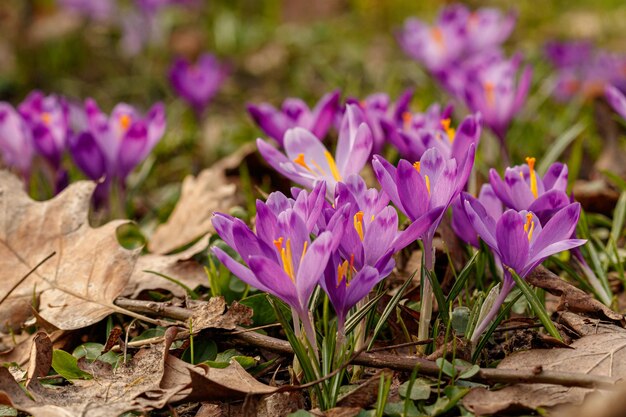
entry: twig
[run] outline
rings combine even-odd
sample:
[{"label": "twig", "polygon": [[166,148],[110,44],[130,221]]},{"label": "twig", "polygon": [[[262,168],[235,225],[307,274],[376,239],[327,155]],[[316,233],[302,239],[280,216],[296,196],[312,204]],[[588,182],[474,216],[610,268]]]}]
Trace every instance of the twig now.
[{"label": "twig", "polygon": [[433,342],[433,339],[426,339],[426,340],[407,342],[404,343],[387,346],[385,346],[374,348],[367,350],[368,353],[390,350],[405,347],[406,347],[429,344],[429,343]]},{"label": "twig", "polygon": [[[538,383],[559,385],[571,387],[596,388],[614,388],[618,379],[606,376],[567,372],[549,371],[539,369],[521,370],[482,368],[468,380],[490,384],[501,383]],[[376,368],[388,368],[393,370],[411,372],[418,366],[420,374],[433,377],[439,377],[441,371],[435,362],[419,357],[408,355],[395,355],[380,353],[361,352],[350,361],[356,365],[361,365]],[[239,327],[234,331],[225,331],[221,333],[225,336],[230,336],[231,341],[247,346],[253,346],[280,354],[293,355],[293,350],[287,341],[253,332],[243,332],[244,328]],[[164,303],[118,298],[115,303],[129,310],[138,309],[145,313],[157,313],[167,317],[182,320],[191,316],[191,311],[178,307],[171,306]],[[457,372],[462,373],[466,368],[457,366]]]}]

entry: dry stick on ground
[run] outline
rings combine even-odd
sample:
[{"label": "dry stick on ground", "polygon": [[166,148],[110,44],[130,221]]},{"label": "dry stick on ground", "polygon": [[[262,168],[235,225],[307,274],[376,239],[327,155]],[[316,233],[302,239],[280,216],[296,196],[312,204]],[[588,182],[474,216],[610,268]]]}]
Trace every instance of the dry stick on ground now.
[{"label": "dry stick on ground", "polygon": [[[501,383],[541,383],[575,387],[594,388],[613,388],[619,379],[607,376],[565,372],[547,371],[541,369],[521,370],[482,368],[468,380],[490,384]],[[388,368],[393,370],[410,372],[417,367],[420,374],[435,377],[440,377],[441,371],[435,362],[414,356],[363,352],[353,359],[352,364],[378,368]],[[238,327],[234,332],[222,331],[223,336],[229,336],[232,342],[244,346],[253,346],[277,353],[289,355],[293,355],[293,350],[287,341],[253,332],[241,332],[242,328]],[[151,313],[178,320],[188,319],[193,314],[189,310],[179,307],[172,306],[166,303],[118,298],[115,303],[122,308],[143,313]],[[464,367],[456,367],[459,373],[463,371]]]}]

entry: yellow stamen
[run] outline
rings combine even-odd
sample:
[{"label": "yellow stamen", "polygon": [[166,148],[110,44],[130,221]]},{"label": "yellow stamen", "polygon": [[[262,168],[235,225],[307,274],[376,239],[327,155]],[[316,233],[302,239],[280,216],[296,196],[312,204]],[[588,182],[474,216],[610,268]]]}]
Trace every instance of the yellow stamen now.
[{"label": "yellow stamen", "polygon": [[51,122],[52,117],[50,113],[46,112],[44,112],[41,114],[41,118],[42,120],[45,125],[49,125]]},{"label": "yellow stamen", "polygon": [[303,247],[303,249],[301,255],[301,262],[304,257],[308,246],[308,242],[306,241],[305,240]]},{"label": "yellow stamen", "polygon": [[326,158],[332,174],[334,179],[337,181],[341,181],[341,176],[338,170],[334,159],[331,153],[327,151],[326,150],[324,154]]},{"label": "yellow stamen", "polygon": [[[343,279],[348,277],[347,276],[349,266],[347,260],[343,260],[345,261],[339,265],[337,269],[337,286],[341,283]],[[349,285],[347,278],[346,280],[346,285]]]},{"label": "yellow stamen", "polygon": [[456,131],[455,130],[455,129],[450,127],[451,122],[450,118],[446,118],[441,120],[441,124],[448,137],[448,140],[452,143],[454,140]]},{"label": "yellow stamen", "polygon": [[420,162],[418,161],[414,163],[413,166],[418,172],[419,174],[420,170]]},{"label": "yellow stamen", "polygon": [[301,153],[292,161],[295,163],[303,167],[310,172],[314,174],[314,173],[310,167],[308,165],[305,160],[304,155],[305,154]]},{"label": "yellow stamen", "polygon": [[526,223],[524,226],[524,230],[527,234],[529,242],[531,240],[535,225],[534,221],[532,221],[532,217],[533,217],[531,213],[527,213],[526,216]]},{"label": "yellow stamen", "polygon": [[354,225],[355,229],[357,232],[361,241],[363,241],[364,237],[363,221],[363,217],[364,213],[360,211],[355,214],[353,219],[354,221]]},{"label": "yellow stamen", "polygon": [[536,173],[534,169],[536,159],[535,158],[527,157],[526,159],[526,163],[527,163],[529,167],[530,179],[530,189],[536,200],[537,197],[538,199],[538,193],[537,180]]},{"label": "yellow stamen", "polygon": [[429,196],[431,193],[430,180],[428,175],[425,175],[424,178],[426,185]]},{"label": "yellow stamen", "polygon": [[443,34],[442,30],[438,27],[433,27],[431,30],[431,35],[435,43],[441,48],[445,48],[445,43]]},{"label": "yellow stamen", "polygon": [[485,92],[488,105],[492,108],[495,103],[495,87],[493,83],[489,82],[484,82],[483,87]]},{"label": "yellow stamen", "polygon": [[[281,237],[273,242],[276,248],[280,255],[284,271],[295,284],[295,277],[293,264],[292,259],[292,253],[291,248],[290,239],[286,239],[285,247],[283,247],[284,238]],[[304,249],[306,251],[306,243]],[[304,250],[303,253],[304,256]]]},{"label": "yellow stamen", "polygon": [[127,130],[129,128],[132,121],[132,119],[130,115],[126,114],[122,114],[119,118],[119,123],[121,127],[123,130]]}]

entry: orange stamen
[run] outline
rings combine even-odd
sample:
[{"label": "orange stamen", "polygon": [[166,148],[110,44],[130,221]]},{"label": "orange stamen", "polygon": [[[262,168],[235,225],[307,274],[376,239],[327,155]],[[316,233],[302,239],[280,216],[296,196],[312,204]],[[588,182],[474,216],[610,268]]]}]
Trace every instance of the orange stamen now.
[{"label": "orange stamen", "polygon": [[526,163],[527,163],[529,167],[530,179],[530,189],[535,199],[538,198],[537,176],[534,168],[536,159],[535,158],[527,157],[526,159]]}]

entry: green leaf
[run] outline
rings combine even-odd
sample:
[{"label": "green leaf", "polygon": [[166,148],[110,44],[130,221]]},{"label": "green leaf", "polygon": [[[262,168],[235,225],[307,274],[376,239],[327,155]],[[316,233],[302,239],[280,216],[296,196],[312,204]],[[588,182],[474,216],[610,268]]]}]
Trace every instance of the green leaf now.
[{"label": "green leaf", "polygon": [[[253,326],[262,326],[278,322],[277,321],[276,315],[272,306],[268,301],[266,296],[264,293],[256,294],[241,300],[240,303],[249,307],[253,310],[254,313],[252,318],[253,322]],[[285,309],[284,314],[288,316],[291,312]]]},{"label": "green leaf", "polygon": [[611,235],[614,241],[618,241],[623,231],[624,223],[626,215],[626,191],[621,193],[614,211],[613,221],[611,231]]},{"label": "green leaf", "polygon": [[477,250],[476,252],[463,268],[460,273],[448,295],[446,301],[447,305],[454,301],[458,295],[463,289],[469,277],[472,270],[477,263],[481,252]]},{"label": "green leaf", "polygon": [[403,284],[389,302],[382,313],[380,318],[374,329],[372,337],[368,346],[370,350],[379,333],[382,329],[386,323],[390,316],[394,311],[401,299],[404,292],[408,286],[412,281],[417,271],[415,271]]},{"label": "green leaf", "polygon": [[302,409],[295,412],[288,414],[287,417],[311,417],[314,415],[305,410]]},{"label": "green leaf", "polygon": [[79,379],[93,379],[92,375],[80,369],[77,364],[77,359],[69,353],[61,350],[53,350],[52,367],[55,371],[57,373],[68,380]]},{"label": "green leaf", "polygon": [[407,397],[411,400],[424,400],[429,398],[431,393],[431,388],[430,384],[421,379],[416,379],[410,389],[410,393],[408,393],[409,387],[411,381],[407,381],[402,384],[398,387],[398,391],[399,395],[403,398],[407,398]]},{"label": "green leaf", "polygon": [[88,342],[76,347],[72,354],[75,358],[79,359],[84,356],[89,362],[93,362],[97,360],[103,362],[108,363],[114,367],[114,368],[118,366],[122,360],[122,355],[111,351],[109,351],[104,354],[101,353],[104,348],[104,345],[97,343]]},{"label": "green leaf", "polygon": [[391,403],[387,403],[384,408],[384,415],[392,417],[416,417],[420,415],[419,411],[413,402],[409,402],[408,408],[407,406],[406,408],[403,402],[395,402]]},{"label": "green leaf", "polygon": [[463,306],[457,307],[453,310],[451,318],[451,325],[454,330],[458,335],[463,336],[465,335],[468,327],[471,311],[468,307]]},{"label": "green leaf", "polygon": [[450,362],[444,358],[437,358],[436,361],[437,366],[441,369],[444,374],[452,378],[453,378],[457,375],[457,371],[454,365]]},{"label": "green leaf", "polygon": [[146,330],[139,335],[131,339],[132,343],[133,342],[164,336],[166,329],[165,327],[158,326],[154,328],[150,328]]},{"label": "green leaf", "polygon": [[172,277],[170,277],[166,275],[156,271],[149,270],[145,270],[142,272],[153,274],[165,279],[183,288],[187,294],[191,299],[195,300],[199,299],[199,296],[194,290],[190,288],[182,282]]},{"label": "green leaf", "polygon": [[429,271],[425,268],[422,268],[431,285],[434,294],[436,299],[439,306],[439,314],[443,323],[447,326],[450,320],[449,315],[449,309],[447,300],[443,293],[443,291],[437,278],[434,274],[434,272]]},{"label": "green leaf", "polygon": [[474,364],[465,370],[460,373],[458,377],[460,379],[467,379],[472,377],[477,374],[480,370],[480,368],[478,365]]},{"label": "green leaf", "polygon": [[558,340],[562,341],[562,337],[551,320],[547,312],[535,293],[530,287],[528,283],[517,275],[515,271],[509,269],[510,272],[518,287],[522,292],[526,298],[536,316],[538,317],[546,330],[550,335]]}]

